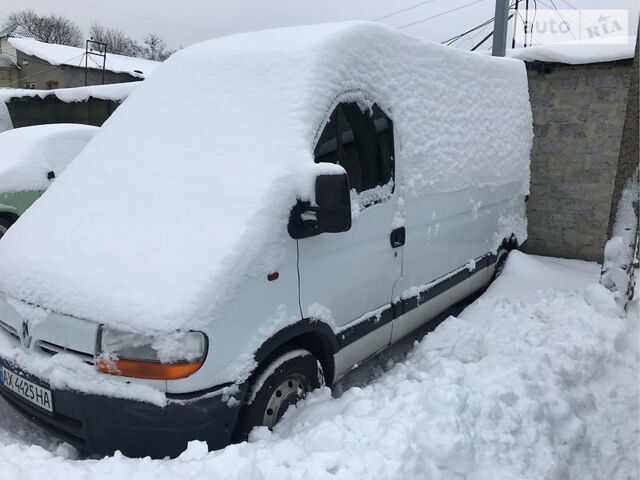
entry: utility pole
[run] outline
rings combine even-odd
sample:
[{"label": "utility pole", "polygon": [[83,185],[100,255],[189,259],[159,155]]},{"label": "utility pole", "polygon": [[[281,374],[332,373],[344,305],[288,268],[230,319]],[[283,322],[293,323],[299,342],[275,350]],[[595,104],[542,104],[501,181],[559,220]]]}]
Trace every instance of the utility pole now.
[{"label": "utility pole", "polygon": [[519,0],[515,0],[515,13],[513,25],[512,45],[512,49],[515,48],[515,40],[517,28],[517,20],[518,12]]},{"label": "utility pole", "polygon": [[529,0],[526,0],[525,7],[524,31],[524,43],[523,47],[527,47],[527,36],[529,32],[528,16],[529,6]]},{"label": "utility pole", "polygon": [[492,51],[492,56],[504,56],[506,49],[507,28],[508,22],[509,0],[496,0],[494,27]]},{"label": "utility pole", "polygon": [[89,85],[88,84],[89,56],[92,55],[102,57],[102,83],[103,85],[105,80],[106,58],[107,53],[106,50],[107,44],[103,42],[96,41],[92,39],[90,40],[86,40],[85,53],[85,86]]}]

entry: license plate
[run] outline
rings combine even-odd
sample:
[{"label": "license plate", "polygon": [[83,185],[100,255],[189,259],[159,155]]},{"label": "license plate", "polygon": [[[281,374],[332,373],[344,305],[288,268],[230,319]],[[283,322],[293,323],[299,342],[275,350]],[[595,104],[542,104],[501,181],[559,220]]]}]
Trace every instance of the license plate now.
[{"label": "license plate", "polygon": [[0,367],[0,383],[10,390],[37,406],[50,412],[53,412],[52,394],[50,390],[39,386],[5,367]]}]

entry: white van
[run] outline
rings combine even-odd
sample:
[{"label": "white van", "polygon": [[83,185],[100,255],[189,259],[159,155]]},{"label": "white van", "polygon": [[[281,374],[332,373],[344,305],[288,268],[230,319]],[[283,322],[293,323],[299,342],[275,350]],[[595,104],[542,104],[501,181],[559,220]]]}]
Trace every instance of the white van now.
[{"label": "white van", "polygon": [[457,301],[487,285],[506,252],[526,239],[525,198],[528,192],[532,129],[525,68],[521,61],[488,57],[424,42],[373,23],[353,22],[273,30],[227,37],[195,45],[172,56],[123,103],[66,171],[0,241],[0,332],[1,394],[12,406],[84,451],[108,454],[118,449],[129,455],[177,455],[191,439],[206,440],[212,450],[242,439],[254,425],[273,426],[286,409],[322,383],[330,385],[357,363],[387,347]]}]

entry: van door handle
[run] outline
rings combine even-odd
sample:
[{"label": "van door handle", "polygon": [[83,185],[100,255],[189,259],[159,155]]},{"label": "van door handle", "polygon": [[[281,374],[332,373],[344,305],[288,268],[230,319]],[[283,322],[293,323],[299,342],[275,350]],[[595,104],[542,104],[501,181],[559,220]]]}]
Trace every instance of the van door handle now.
[{"label": "van door handle", "polygon": [[405,227],[400,227],[393,230],[390,235],[390,242],[392,248],[396,248],[404,245],[406,238],[406,232]]}]

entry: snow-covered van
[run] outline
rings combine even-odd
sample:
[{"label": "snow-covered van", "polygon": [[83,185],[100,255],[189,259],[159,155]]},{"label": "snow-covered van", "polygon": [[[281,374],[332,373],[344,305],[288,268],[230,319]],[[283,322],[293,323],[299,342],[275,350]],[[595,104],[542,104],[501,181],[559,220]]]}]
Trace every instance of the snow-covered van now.
[{"label": "snow-covered van", "polygon": [[75,124],[48,124],[19,128],[0,132],[0,239],[10,226],[31,206],[84,147],[97,131],[99,127]]},{"label": "snow-covered van", "polygon": [[525,198],[528,192],[532,124],[524,64],[518,60],[493,58],[428,43],[373,23],[351,22],[273,30],[232,36],[199,44],[174,54],[117,110],[69,167],[0,242],[0,392],[10,405],[82,450],[106,454],[118,449],[129,455],[178,455],[191,439],[205,440],[212,450],[244,438],[254,425],[273,426],[288,408],[321,384],[331,385],[354,366],[420,326],[447,307],[487,285],[506,252],[526,239]]}]

